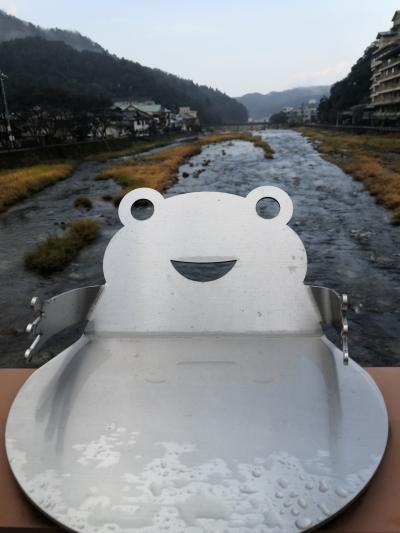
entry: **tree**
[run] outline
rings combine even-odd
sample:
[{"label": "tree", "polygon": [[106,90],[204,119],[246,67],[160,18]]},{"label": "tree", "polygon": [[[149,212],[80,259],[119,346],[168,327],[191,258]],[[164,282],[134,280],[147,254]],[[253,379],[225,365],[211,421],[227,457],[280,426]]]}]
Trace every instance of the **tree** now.
[{"label": "tree", "polygon": [[371,74],[371,61],[374,48],[372,46],[367,48],[363,55],[355,64],[348,75],[342,80],[333,85],[328,98],[323,97],[320,101],[318,112],[319,118],[321,122],[330,123],[336,123],[337,113],[348,109],[356,105],[369,103],[370,94]]},{"label": "tree", "polygon": [[274,125],[288,125],[288,118],[286,113],[282,112],[280,112],[273,114],[269,119],[269,124]]},{"label": "tree", "polygon": [[9,76],[8,86],[10,103],[13,109],[18,111],[38,105],[45,107],[61,107],[71,108],[79,100],[90,110],[101,108],[100,101],[107,102],[118,99],[139,99],[150,98],[168,108],[187,105],[196,110],[202,123],[214,125],[228,123],[247,122],[247,111],[243,105],[220,91],[196,84],[160,70],[148,68],[134,62],[118,58],[109,54],[75,50],[63,42],[51,41],[36,37],[17,39],[0,44],[0,63]]}]

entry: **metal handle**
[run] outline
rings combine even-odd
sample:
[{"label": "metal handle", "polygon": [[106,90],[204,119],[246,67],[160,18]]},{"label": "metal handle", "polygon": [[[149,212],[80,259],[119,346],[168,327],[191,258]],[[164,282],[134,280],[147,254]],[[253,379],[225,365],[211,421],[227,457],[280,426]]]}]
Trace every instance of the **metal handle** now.
[{"label": "metal handle", "polygon": [[325,287],[315,286],[310,286],[314,299],[318,307],[322,319],[326,324],[333,325],[338,332],[340,333],[342,342],[343,364],[347,366],[349,361],[348,335],[349,329],[347,317],[347,313],[349,306],[349,299],[347,294],[340,294],[333,290]]},{"label": "metal handle", "polygon": [[342,341],[343,361],[344,365],[348,366],[349,359],[348,336],[349,329],[347,317],[347,313],[349,306],[349,300],[347,294],[342,294],[341,300],[342,300],[341,304],[342,326],[341,335]]},{"label": "metal handle", "polygon": [[26,330],[31,337],[35,337],[33,342],[29,348],[25,351],[25,359],[30,362],[32,358],[47,341],[53,336],[64,329],[80,322],[85,321],[103,285],[97,285],[71,290],[54,297],[42,303],[39,297],[32,298],[31,305],[35,313],[39,313],[32,322],[27,325]]}]

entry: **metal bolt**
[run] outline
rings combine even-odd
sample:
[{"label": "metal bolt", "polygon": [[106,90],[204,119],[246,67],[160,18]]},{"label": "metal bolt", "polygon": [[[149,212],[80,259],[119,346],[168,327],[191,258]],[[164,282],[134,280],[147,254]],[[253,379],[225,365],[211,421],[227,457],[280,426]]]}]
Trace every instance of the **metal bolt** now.
[{"label": "metal bolt", "polygon": [[35,296],[31,299],[30,306],[36,311],[40,311],[42,307],[42,303],[39,297]]}]

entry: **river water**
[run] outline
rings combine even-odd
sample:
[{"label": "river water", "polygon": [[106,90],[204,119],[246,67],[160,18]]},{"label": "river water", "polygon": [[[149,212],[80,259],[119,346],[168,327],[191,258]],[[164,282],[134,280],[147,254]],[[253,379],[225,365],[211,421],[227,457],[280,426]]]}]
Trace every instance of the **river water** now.
[{"label": "river water", "polygon": [[[237,141],[204,147],[201,153],[180,168],[177,182],[167,192],[167,196],[194,191],[221,191],[244,195],[259,185],[277,185],[290,194],[294,204],[294,216],[289,224],[304,242],[308,255],[307,283],[327,286],[350,294],[353,309],[349,314],[351,356],[362,365],[400,365],[400,226],[391,225],[388,211],[376,204],[364,187],[334,165],[324,160],[307,140],[295,132],[283,130],[268,130],[261,133],[275,150],[274,160],[266,160],[261,150],[245,142]],[[120,188],[111,181],[93,181],[94,175],[104,168],[105,164],[85,163],[79,167],[71,177],[18,204],[0,216],[0,304],[2,308],[0,319],[0,366],[24,366],[23,352],[28,343],[24,328],[30,317],[29,300],[33,294],[45,298],[71,288],[102,282],[102,257],[108,241],[120,226],[114,206],[101,198],[105,194],[115,194]],[[78,258],[61,273],[46,279],[24,271],[23,256],[26,249],[56,230],[58,224],[81,216],[96,217],[101,224],[102,232],[98,240],[79,254]],[[78,195],[87,195],[95,206],[87,213],[74,208],[73,200]]]}]

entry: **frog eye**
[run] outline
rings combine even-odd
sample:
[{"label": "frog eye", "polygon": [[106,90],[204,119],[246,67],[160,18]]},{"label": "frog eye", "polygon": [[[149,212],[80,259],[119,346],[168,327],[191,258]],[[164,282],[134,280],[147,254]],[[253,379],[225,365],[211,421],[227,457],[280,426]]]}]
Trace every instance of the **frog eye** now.
[{"label": "frog eye", "polygon": [[267,219],[272,219],[279,215],[280,209],[280,205],[278,201],[274,198],[268,197],[262,197],[256,204],[256,211],[258,215],[262,218]]},{"label": "frog eye", "polygon": [[280,188],[272,186],[264,186],[255,189],[247,195],[247,199],[250,200],[252,207],[260,217],[265,219],[272,223],[277,223],[283,225],[287,224],[291,218],[293,213],[293,203],[289,196]]},{"label": "frog eye", "polygon": [[133,217],[137,220],[146,220],[152,216],[154,212],[154,204],[150,200],[143,198],[144,199],[139,199],[134,202],[131,207],[131,213]]},{"label": "frog eye", "polygon": [[126,226],[138,221],[145,221],[152,217],[157,207],[164,199],[162,195],[156,190],[148,188],[139,188],[129,192],[129,193],[124,196],[120,203],[118,212],[121,222]]}]

